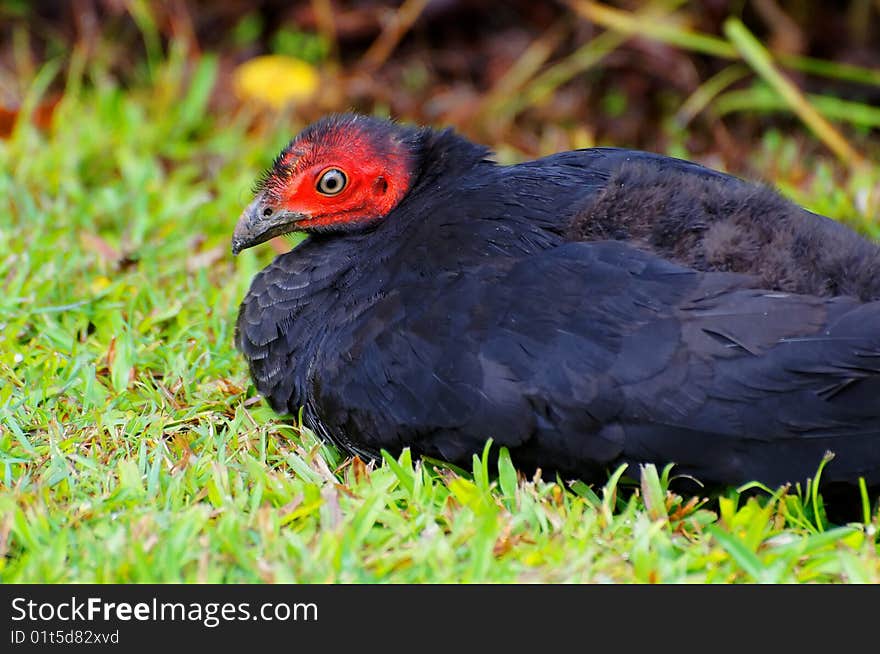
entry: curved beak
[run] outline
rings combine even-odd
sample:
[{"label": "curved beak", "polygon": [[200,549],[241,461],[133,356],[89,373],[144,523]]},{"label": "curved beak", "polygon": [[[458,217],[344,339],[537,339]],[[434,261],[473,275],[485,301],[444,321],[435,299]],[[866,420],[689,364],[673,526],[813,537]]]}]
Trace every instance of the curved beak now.
[{"label": "curved beak", "polygon": [[265,242],[274,237],[294,231],[296,223],[309,217],[305,214],[277,209],[269,204],[264,193],[260,193],[242,212],[234,229],[231,248],[233,255],[238,255],[243,250]]}]

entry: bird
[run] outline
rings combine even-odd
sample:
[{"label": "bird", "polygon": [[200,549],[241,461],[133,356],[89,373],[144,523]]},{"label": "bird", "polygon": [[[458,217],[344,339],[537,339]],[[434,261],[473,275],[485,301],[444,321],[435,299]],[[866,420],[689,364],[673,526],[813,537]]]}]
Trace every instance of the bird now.
[{"label": "bird", "polygon": [[880,247],[839,222],[797,206],[770,187],[680,159],[641,151],[603,147],[570,151],[512,165],[496,164],[491,151],[456,132],[350,113],[325,116],[295,136],[259,180],[232,233],[233,254],[284,234],[303,231],[308,237],[257,274],[239,308],[234,342],[246,360],[256,389],[277,413],[302,417],[303,425],[351,454],[371,459],[405,450],[465,467],[487,442],[507,449],[516,467],[599,483],[620,465],[673,464],[678,476],[725,487],[755,481],[774,487],[812,478],[824,459],[823,482],[879,486],[880,477]]}]

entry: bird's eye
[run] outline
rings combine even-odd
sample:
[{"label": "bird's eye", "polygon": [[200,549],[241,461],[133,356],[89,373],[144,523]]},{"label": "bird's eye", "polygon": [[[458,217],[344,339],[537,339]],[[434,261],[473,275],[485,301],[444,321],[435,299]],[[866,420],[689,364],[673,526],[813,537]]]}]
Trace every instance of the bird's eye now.
[{"label": "bird's eye", "polygon": [[317,191],[323,195],[332,196],[336,195],[344,189],[347,183],[347,178],[345,174],[342,170],[335,168],[330,168],[321,174],[318,180],[316,187]]}]

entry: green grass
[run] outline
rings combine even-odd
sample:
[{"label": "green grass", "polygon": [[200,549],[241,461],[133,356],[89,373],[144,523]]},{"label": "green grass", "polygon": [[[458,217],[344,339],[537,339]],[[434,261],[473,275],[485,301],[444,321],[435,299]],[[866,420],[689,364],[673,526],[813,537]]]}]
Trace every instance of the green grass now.
[{"label": "green grass", "polygon": [[[250,131],[251,116],[210,116],[205,104],[216,73],[212,59],[204,59],[186,86],[183,63],[173,58],[153,62],[152,83],[124,91],[96,70],[86,80],[72,79],[47,134],[22,121],[10,140],[0,141],[0,537],[0,581],[7,582],[781,582],[880,582],[877,513],[850,527],[828,524],[820,499],[804,488],[748,500],[731,488],[712,508],[668,492],[669,469],[618,470],[604,486],[519,477],[502,451],[497,478],[489,476],[489,455],[475,458],[473,470],[457,472],[434,462],[414,463],[407,453],[372,467],[349,459],[273,413],[256,395],[231,338],[237,307],[253,275],[273,257],[265,247],[233,259],[229,253],[229,234],[257,173],[300,125],[283,117]],[[863,231],[877,235],[877,169],[836,180],[832,161],[803,162],[796,141],[772,133],[756,151],[756,162],[793,198],[819,212],[846,218]],[[48,69],[32,84],[32,107],[54,71]],[[671,153],[687,155],[676,143]]]}]

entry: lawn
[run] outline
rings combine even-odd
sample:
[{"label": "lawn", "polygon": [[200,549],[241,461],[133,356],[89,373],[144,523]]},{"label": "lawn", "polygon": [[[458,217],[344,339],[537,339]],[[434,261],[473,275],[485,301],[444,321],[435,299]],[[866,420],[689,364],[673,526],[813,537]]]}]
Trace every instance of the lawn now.
[{"label": "lawn", "polygon": [[[731,488],[712,503],[667,492],[669,469],[618,470],[596,488],[571,480],[519,476],[502,451],[495,477],[487,455],[475,458],[472,471],[453,470],[437,462],[414,462],[408,453],[373,464],[347,458],[290,419],[276,416],[256,394],[232,339],[237,308],[254,274],[276,254],[268,245],[232,258],[228,239],[259,172],[302,125],[288,112],[257,120],[245,110],[222,115],[209,110],[208,99],[219,73],[215,59],[205,55],[194,68],[169,55],[140,84],[123,88],[105,70],[63,71],[49,63],[34,77],[14,132],[0,143],[0,530],[0,582],[880,582],[879,516],[867,499],[856,510],[861,522],[832,525],[812,488],[783,489],[757,498]],[[876,238],[880,168],[841,171],[830,155],[803,158],[799,140],[770,131],[754,148],[752,165],[801,205],[844,220]],[[27,119],[53,78],[67,73],[65,92],[47,126]],[[688,156],[684,136],[673,131],[668,153]],[[509,161],[523,156],[508,147],[500,156]]]}]

